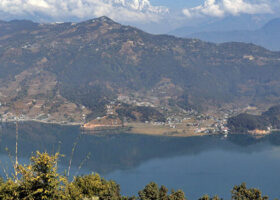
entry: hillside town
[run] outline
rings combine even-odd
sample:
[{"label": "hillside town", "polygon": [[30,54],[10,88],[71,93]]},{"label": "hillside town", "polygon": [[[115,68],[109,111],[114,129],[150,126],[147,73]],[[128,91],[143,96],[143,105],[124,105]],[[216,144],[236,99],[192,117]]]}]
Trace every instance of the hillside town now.
[{"label": "hillside town", "polygon": [[[143,98],[135,96],[118,95],[118,98],[106,105],[106,115],[98,117],[87,122],[87,115],[83,114],[80,121],[75,121],[65,118],[62,120],[58,120],[50,113],[38,113],[34,118],[23,114],[16,115],[11,112],[0,113],[0,118],[1,122],[28,121],[35,121],[45,123],[56,123],[64,125],[77,125],[86,130],[121,128],[129,127],[131,133],[141,134],[183,136],[207,135],[220,134],[224,134],[226,138],[230,131],[227,125],[227,119],[230,117],[249,110],[257,110],[257,108],[248,107],[242,108],[222,108],[205,112],[199,112],[193,109],[187,110],[177,107],[173,107],[160,104],[158,98],[154,97],[147,97]],[[143,121],[135,121],[127,120],[127,117],[121,120],[118,116],[117,109],[121,104],[126,104],[139,107],[155,108],[156,109],[165,116],[166,121],[158,121],[155,119]],[[0,111],[3,104],[4,103],[0,103]]]}]

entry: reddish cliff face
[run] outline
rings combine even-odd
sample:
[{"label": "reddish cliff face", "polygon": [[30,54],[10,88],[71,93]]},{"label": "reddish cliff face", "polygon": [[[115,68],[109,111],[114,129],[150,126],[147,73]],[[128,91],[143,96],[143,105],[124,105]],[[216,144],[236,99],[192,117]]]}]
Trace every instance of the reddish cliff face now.
[{"label": "reddish cliff face", "polygon": [[270,131],[266,130],[264,130],[254,129],[256,130],[248,131],[248,133],[256,135],[265,135],[270,134]]},{"label": "reddish cliff face", "polygon": [[114,119],[107,117],[101,117],[103,118],[98,118],[87,123],[82,126],[82,128],[87,129],[93,130],[97,128],[101,128],[105,127],[103,128],[116,127],[121,127],[122,125],[122,123],[120,119],[118,118]]}]

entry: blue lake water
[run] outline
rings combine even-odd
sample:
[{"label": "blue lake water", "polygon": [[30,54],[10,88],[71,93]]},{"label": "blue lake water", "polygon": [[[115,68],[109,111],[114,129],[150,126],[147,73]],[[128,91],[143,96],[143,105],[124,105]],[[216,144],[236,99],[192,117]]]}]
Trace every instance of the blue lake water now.
[{"label": "blue lake water", "polygon": [[[19,137],[19,147],[20,161],[26,163],[31,153],[37,150],[44,151],[51,153],[59,151],[66,156],[60,160],[60,172],[67,170],[72,149],[75,142],[77,143],[71,168],[71,175],[84,174],[92,172],[97,172],[108,179],[112,179],[121,185],[122,194],[135,195],[148,183],[154,181],[160,185],[164,185],[170,188],[183,189],[189,199],[197,199],[204,194],[218,195],[226,199],[230,199],[230,191],[234,185],[245,182],[251,187],[259,188],[272,199],[280,197],[280,132],[262,138],[256,139],[250,136],[236,135],[224,139],[220,136],[214,136],[183,138],[156,137],[139,135],[119,134],[109,134],[87,135],[82,133],[78,127],[52,125],[33,123],[21,123]],[[0,155],[2,166],[9,168],[10,160],[5,149],[7,147],[12,154],[15,147],[15,128],[13,123],[3,125],[0,133]],[[4,177],[2,169],[0,173]]]}]

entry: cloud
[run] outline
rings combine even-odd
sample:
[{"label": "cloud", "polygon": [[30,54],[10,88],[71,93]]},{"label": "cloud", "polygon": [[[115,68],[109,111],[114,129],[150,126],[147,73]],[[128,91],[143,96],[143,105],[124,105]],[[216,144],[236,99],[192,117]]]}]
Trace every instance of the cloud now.
[{"label": "cloud", "polygon": [[196,7],[183,9],[183,14],[189,18],[194,17],[208,16],[215,17],[222,17],[226,15],[252,14],[256,14],[273,13],[272,4],[269,0],[251,0],[250,2],[245,0],[205,0],[204,4]]},{"label": "cloud", "polygon": [[60,20],[66,20],[70,18],[84,19],[103,16],[107,16],[112,18],[115,20],[131,22],[145,22],[149,21],[154,22],[160,20],[163,16],[169,12],[168,8],[161,6],[152,6],[149,0],[0,0],[0,14],[15,17],[27,17],[34,16],[32,17],[44,16],[44,17],[59,21]]}]

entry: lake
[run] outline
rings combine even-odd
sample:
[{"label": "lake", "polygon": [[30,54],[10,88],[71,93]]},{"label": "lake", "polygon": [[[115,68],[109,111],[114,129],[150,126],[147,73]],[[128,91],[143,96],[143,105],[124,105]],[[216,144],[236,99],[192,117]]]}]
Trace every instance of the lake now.
[{"label": "lake", "polygon": [[[233,186],[245,182],[251,187],[259,188],[272,199],[280,196],[280,132],[258,139],[244,135],[229,136],[226,140],[221,136],[214,136],[179,138],[147,136],[143,135],[117,134],[112,133],[92,135],[85,134],[77,126],[63,126],[51,124],[43,124],[32,122],[19,123],[19,152],[20,162],[27,163],[30,155],[37,150],[52,153],[59,151],[66,157],[61,158],[59,168],[62,173],[67,169],[73,147],[76,143],[71,170],[71,176],[76,175],[97,172],[107,179],[112,179],[121,185],[122,194],[135,195],[149,182],[154,181],[171,189],[183,189],[188,199],[197,199],[204,194],[218,195],[226,199],[230,199],[230,191]],[[15,127],[14,123],[1,124],[0,133],[0,155],[2,168],[12,168],[8,151],[13,155],[15,150]],[[2,169],[0,175],[5,176]]]}]

